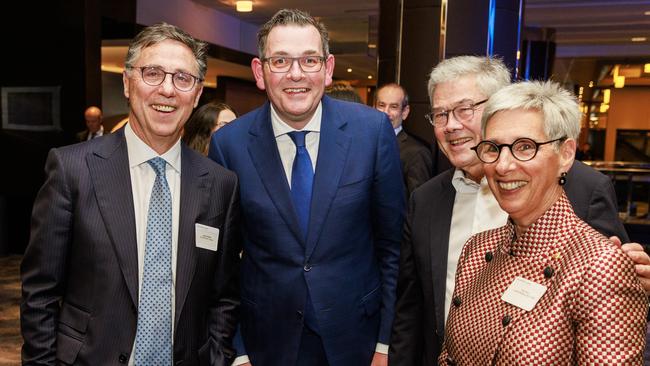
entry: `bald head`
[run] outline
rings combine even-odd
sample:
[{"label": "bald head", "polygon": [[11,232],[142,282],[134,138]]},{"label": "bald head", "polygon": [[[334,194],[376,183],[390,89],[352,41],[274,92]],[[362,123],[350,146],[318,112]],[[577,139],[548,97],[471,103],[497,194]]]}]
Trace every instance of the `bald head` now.
[{"label": "bald head", "polygon": [[102,113],[101,109],[95,106],[91,106],[86,109],[84,113],[85,122],[87,127],[88,131],[92,133],[99,131],[101,126],[102,118]]}]

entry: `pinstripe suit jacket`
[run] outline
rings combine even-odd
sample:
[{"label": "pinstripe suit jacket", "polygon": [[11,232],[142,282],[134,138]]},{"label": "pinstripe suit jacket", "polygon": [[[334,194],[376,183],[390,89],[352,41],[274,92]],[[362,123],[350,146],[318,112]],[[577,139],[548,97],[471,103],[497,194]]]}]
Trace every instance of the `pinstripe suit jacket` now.
[{"label": "pinstripe suit jacket", "polygon": [[[22,264],[23,301],[21,307],[21,325],[24,342],[22,354],[24,364],[40,364],[114,365],[128,362],[136,331],[138,288],[138,271],[135,221],[127,149],[124,134],[122,130],[117,133],[87,142],[51,150],[46,163],[46,181],[36,199],[33,210],[31,236]],[[239,268],[240,235],[238,231],[238,189],[235,175],[182,145],[181,156],[181,183],[177,265],[175,287],[174,360],[176,365],[215,364],[228,366],[233,353],[231,342],[235,327],[235,312],[239,304],[237,275]],[[195,247],[195,222],[219,228],[219,249],[215,252]]]}]

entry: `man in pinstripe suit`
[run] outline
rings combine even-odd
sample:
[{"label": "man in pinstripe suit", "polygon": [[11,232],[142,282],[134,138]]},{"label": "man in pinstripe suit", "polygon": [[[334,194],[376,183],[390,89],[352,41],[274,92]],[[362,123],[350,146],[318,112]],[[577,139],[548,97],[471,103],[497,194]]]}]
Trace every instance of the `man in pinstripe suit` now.
[{"label": "man in pinstripe suit", "polygon": [[[22,353],[23,364],[76,364],[80,365],[161,364],[159,356],[164,353],[165,364],[209,365],[229,365],[233,355],[231,339],[235,329],[235,315],[239,302],[237,278],[240,246],[238,230],[238,188],[235,175],[180,143],[182,128],[199,100],[206,68],[206,46],[175,26],[159,24],[144,29],[129,46],[123,78],[125,95],[130,103],[129,123],[115,134],[51,151],[46,164],[47,178],[34,203],[31,237],[22,265],[23,301],[21,307],[21,325],[24,342]],[[160,239],[148,227],[149,223],[168,233]],[[165,289],[167,296],[154,296],[150,288]],[[150,254],[157,250],[165,254],[157,257]],[[142,305],[153,304],[153,310]]]}]

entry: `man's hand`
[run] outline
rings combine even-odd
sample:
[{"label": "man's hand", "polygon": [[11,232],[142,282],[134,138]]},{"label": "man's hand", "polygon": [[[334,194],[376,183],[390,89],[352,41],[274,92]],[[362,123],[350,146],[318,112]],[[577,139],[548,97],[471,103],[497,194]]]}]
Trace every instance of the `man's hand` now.
[{"label": "man's hand", "polygon": [[650,295],[650,258],[641,245],[637,243],[628,243],[621,245],[622,244],[619,238],[615,236],[609,237],[617,246],[621,247],[621,250],[635,263],[635,270],[641,284],[647,294]]},{"label": "man's hand", "polygon": [[388,364],[388,355],[377,352],[375,352],[370,366],[387,366]]}]

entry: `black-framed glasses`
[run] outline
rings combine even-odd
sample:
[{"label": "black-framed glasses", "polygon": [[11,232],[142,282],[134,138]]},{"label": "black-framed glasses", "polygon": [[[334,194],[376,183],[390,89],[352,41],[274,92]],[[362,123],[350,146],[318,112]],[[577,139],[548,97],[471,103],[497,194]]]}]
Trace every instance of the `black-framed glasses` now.
[{"label": "black-framed glasses", "polygon": [[534,158],[536,155],[540,146],[567,139],[566,136],[560,138],[544,142],[537,142],[529,138],[520,138],[516,140],[511,144],[497,144],[491,141],[485,140],[470,149],[475,151],[479,159],[484,163],[493,163],[497,161],[503,148],[508,147],[513,157],[520,161],[528,161]]},{"label": "black-framed glasses", "polygon": [[191,74],[184,72],[165,72],[162,68],[153,66],[145,66],[143,67],[135,67],[141,71],[142,79],[147,85],[154,86],[158,86],[162,84],[167,75],[171,75],[173,84],[175,88],[181,91],[190,91],[195,85],[197,81],[201,82],[203,80]]},{"label": "black-framed glasses", "polygon": [[485,102],[489,99],[485,99],[475,103],[464,103],[457,106],[450,110],[441,109],[439,110],[435,110],[425,115],[425,117],[429,122],[429,123],[435,127],[441,128],[446,126],[448,122],[450,113],[459,121],[464,122],[471,120],[474,116],[474,113],[477,107]]},{"label": "black-framed glasses", "polygon": [[274,56],[260,59],[262,62],[266,62],[269,66],[270,71],[276,73],[284,73],[289,71],[296,60],[300,68],[304,72],[309,73],[320,72],[324,63],[327,57],[315,55],[310,55],[308,56],[293,57],[283,56]]}]

